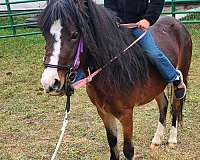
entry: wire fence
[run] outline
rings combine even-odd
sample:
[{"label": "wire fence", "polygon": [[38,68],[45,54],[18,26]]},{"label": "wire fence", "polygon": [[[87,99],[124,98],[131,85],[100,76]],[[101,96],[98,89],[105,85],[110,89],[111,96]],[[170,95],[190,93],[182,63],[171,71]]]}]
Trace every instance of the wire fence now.
[{"label": "wire fence", "polygon": [[[0,38],[15,37],[20,36],[31,35],[40,34],[39,30],[37,28],[37,17],[40,12],[44,9],[47,3],[47,0],[0,0]],[[171,15],[176,18],[180,19],[183,23],[200,23],[200,16],[195,16],[200,13],[200,0],[164,0],[166,1],[166,5],[168,9],[167,11],[163,11],[163,14]],[[188,5],[191,4],[195,4],[193,9],[187,10],[181,10],[177,9],[180,4]],[[103,0],[94,0],[95,2],[99,4],[103,4]],[[185,17],[190,17],[188,18],[183,18]]]}]

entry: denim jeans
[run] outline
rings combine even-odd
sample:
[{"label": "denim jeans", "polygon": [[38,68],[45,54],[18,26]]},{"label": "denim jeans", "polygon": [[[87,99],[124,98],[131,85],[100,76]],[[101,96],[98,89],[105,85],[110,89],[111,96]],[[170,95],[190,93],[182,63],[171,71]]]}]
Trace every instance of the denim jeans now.
[{"label": "denim jeans", "polygon": [[86,77],[85,76],[85,75],[82,69],[78,69],[77,73],[74,80],[71,82],[74,83]]},{"label": "denim jeans", "polygon": [[[151,61],[153,65],[155,65],[158,70],[166,82],[171,83],[176,79],[177,75],[177,74],[176,70],[168,59],[164,54],[157,46],[155,41],[150,31],[148,31],[146,35],[139,41],[139,43],[141,46],[146,52],[145,52],[149,59]],[[142,29],[136,28],[134,29],[132,29],[132,33],[136,38],[140,36],[144,31]]]},{"label": "denim jeans", "polygon": [[[168,59],[160,49],[158,48],[150,31],[147,32],[147,33],[139,42],[142,47],[146,52],[145,52],[147,55],[149,59],[156,67],[166,82],[171,83],[176,79],[177,75],[177,74],[176,70]],[[136,37],[138,37],[144,32],[142,29],[136,28],[132,30],[132,34]],[[85,77],[85,76],[82,70],[78,70],[77,76],[76,77],[73,83]]]}]

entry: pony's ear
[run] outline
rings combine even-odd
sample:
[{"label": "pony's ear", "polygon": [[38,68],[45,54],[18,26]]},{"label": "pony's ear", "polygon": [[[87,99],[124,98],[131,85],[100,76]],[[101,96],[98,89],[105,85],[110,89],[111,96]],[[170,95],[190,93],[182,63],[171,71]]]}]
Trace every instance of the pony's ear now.
[{"label": "pony's ear", "polygon": [[74,3],[78,5],[79,6],[84,6],[84,1],[86,0],[74,0]]}]

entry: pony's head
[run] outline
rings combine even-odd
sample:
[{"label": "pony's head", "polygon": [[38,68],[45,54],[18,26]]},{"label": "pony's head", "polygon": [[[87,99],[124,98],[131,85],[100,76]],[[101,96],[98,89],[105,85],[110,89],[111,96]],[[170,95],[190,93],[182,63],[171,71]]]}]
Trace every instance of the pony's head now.
[{"label": "pony's head", "polygon": [[52,0],[47,6],[41,15],[39,21],[39,25],[44,37],[46,41],[45,49],[45,53],[43,61],[44,61],[45,68],[41,78],[41,82],[46,92],[54,94],[60,94],[63,89],[67,72],[71,72],[73,68],[73,62],[75,58],[80,41],[81,37],[81,31],[78,20],[80,19],[83,14],[80,11],[80,2],[73,0]]}]

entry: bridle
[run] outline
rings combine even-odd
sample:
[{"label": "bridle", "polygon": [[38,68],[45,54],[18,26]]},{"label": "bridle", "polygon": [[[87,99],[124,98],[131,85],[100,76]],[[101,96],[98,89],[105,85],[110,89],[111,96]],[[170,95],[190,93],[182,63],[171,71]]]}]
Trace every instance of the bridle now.
[{"label": "bridle", "polygon": [[78,69],[80,65],[80,56],[82,52],[83,54],[83,38],[81,35],[80,37],[77,50],[76,53],[73,63],[70,65],[59,65],[61,64],[55,65],[43,62],[45,68],[54,68],[58,69],[63,70],[65,71],[65,75],[64,88],[65,93],[67,97],[66,109],[68,113],[70,110],[70,97],[74,92],[74,90],[72,86],[71,87],[72,82],[75,78],[76,74],[76,72]]},{"label": "bridle", "polygon": [[[117,56],[115,56],[109,60],[95,71],[91,74],[90,75],[90,70],[88,70],[88,72],[89,76],[72,84],[72,86],[74,89],[78,89],[83,86],[92,81],[93,77],[94,77],[109,66],[115,61],[117,60],[125,54],[126,54],[126,51],[130,49],[133,46],[145,36],[148,30],[146,30],[145,32],[134,41],[126,48],[120,52]],[[117,25],[119,27],[129,28],[127,29],[137,28],[138,26],[138,24],[136,23],[120,24],[118,22]]]}]

